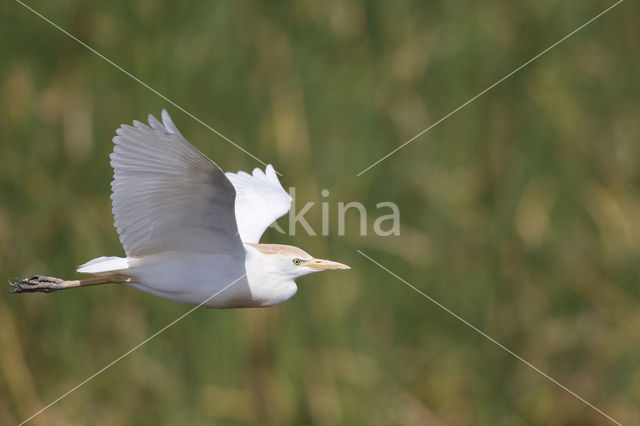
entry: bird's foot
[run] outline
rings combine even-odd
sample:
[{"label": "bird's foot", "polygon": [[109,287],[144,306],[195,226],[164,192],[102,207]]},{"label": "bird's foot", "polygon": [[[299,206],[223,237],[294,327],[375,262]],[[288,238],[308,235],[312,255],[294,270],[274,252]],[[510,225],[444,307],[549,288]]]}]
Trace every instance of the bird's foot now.
[{"label": "bird's foot", "polygon": [[21,279],[9,280],[9,284],[13,287],[12,293],[42,292],[48,293],[62,288],[61,285],[64,281],[61,279],[52,277],[37,275],[30,276],[32,277]]}]

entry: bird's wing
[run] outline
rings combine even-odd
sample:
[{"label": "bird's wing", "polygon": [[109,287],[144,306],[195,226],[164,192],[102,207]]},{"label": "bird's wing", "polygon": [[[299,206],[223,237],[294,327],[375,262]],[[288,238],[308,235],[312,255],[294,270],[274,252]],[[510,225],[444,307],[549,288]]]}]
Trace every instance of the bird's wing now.
[{"label": "bird's wing", "polygon": [[122,125],[113,139],[115,146],[110,158],[114,173],[112,188],[114,223],[127,256],[137,257],[169,251],[200,252],[208,253],[226,252],[243,246],[238,234],[234,210],[235,192],[233,186],[219,167],[184,139],[171,120],[167,112],[162,110],[162,123],[149,114],[149,126],[134,120],[133,126]]},{"label": "bird's wing", "polygon": [[254,169],[252,175],[241,171],[237,173],[226,172],[226,175],[233,185],[236,192],[235,209],[236,219],[241,240],[250,243],[258,243],[262,235],[269,225],[289,211],[292,199],[280,183],[273,167],[269,164],[264,171],[258,168]]}]

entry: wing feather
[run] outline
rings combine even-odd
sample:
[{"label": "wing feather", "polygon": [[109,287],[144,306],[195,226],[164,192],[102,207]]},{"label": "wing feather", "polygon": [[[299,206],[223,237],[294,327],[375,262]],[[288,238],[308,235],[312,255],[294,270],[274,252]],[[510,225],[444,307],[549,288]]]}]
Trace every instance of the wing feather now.
[{"label": "wing feather", "polygon": [[245,172],[231,173],[227,171],[226,175],[233,185],[236,191],[235,208],[236,219],[240,236],[243,242],[258,243],[262,235],[269,225],[289,211],[292,199],[282,186],[272,165],[267,165],[265,171],[258,168],[254,169],[252,175]]},{"label": "wing feather", "polygon": [[162,115],[164,125],[149,114],[149,126],[134,120],[133,126],[123,125],[116,131],[117,135],[113,138],[114,148],[110,158],[114,173],[112,192],[114,222],[127,256],[139,257],[169,251],[206,252],[228,252],[242,246],[235,218],[235,189],[221,169],[182,137],[164,109]]}]

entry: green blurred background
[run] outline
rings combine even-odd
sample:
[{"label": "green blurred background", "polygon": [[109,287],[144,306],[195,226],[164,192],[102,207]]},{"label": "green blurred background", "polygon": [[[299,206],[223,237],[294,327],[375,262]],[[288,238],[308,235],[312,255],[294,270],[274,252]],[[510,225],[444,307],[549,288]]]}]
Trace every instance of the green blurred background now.
[{"label": "green blurred background", "polygon": [[[603,425],[612,423],[358,254],[362,250],[624,424],[640,420],[640,189],[639,5],[627,1],[367,173],[356,178],[358,172],[612,4],[606,1],[473,2],[417,1],[195,2],[32,0],[29,5],[283,173],[282,184],[297,187],[298,203],[322,202],[321,189],[331,190],[331,236],[310,236],[300,229],[294,239],[270,230],[262,241],[296,244],[315,255],[351,264],[353,271],[312,275],[299,280],[296,298],[275,308],[223,311],[199,309],[31,421],[35,425],[223,424],[228,425],[344,424],[389,425]],[[229,171],[252,169],[259,164],[17,3],[0,3],[0,270],[5,278],[38,273],[73,278],[75,266],[99,255],[123,255],[112,221],[109,196],[111,139],[117,126],[167,108],[187,139]],[[13,295],[0,291],[0,425],[21,421],[189,309],[124,287],[107,286],[49,294]],[[359,236],[357,215],[350,214],[346,236],[337,236],[335,204],[355,200],[366,204],[371,228],[379,201],[393,201],[402,209],[400,237]],[[307,217],[316,230],[321,227],[318,204]]]}]

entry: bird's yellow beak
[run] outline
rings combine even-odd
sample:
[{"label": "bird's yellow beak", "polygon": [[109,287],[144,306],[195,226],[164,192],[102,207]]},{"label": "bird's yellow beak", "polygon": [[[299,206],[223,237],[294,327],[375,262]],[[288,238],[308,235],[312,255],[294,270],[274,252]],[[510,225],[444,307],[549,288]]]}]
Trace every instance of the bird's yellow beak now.
[{"label": "bird's yellow beak", "polygon": [[304,265],[312,269],[319,270],[347,269],[351,269],[350,267],[344,264],[328,260],[320,259],[313,259],[306,262]]}]

